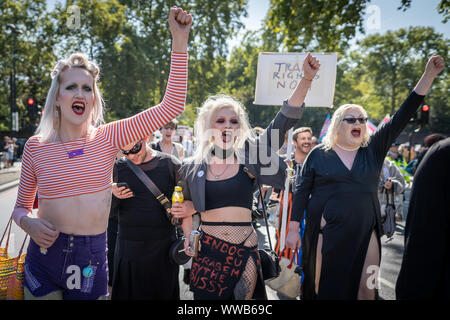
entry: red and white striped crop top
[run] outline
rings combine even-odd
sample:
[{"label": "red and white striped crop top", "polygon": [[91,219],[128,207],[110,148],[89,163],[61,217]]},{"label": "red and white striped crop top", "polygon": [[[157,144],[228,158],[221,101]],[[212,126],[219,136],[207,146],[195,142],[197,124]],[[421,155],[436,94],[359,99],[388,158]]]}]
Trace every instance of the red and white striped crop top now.
[{"label": "red and white striped crop top", "polygon": [[[188,54],[172,52],[170,73],[164,98],[160,104],[144,111],[132,117],[102,125],[86,136],[63,144],[59,142],[53,143],[41,143],[38,136],[33,136],[26,142],[22,160],[22,169],[16,206],[25,207],[31,211],[35,196],[37,190],[40,199],[53,199],[97,192],[109,188],[112,183],[112,172],[114,160],[120,148],[132,142],[143,138],[183,112],[186,98]],[[69,158],[67,152],[84,147],[84,154]],[[20,217],[14,217],[17,223]]]}]

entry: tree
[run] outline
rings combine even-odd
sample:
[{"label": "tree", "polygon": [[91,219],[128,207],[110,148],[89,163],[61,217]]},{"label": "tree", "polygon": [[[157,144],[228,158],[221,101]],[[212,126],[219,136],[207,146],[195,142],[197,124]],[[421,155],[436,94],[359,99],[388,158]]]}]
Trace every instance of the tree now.
[{"label": "tree", "polygon": [[[390,31],[383,35],[374,34],[358,42],[360,46],[360,67],[365,71],[368,80],[372,81],[375,95],[384,106],[383,112],[393,114],[398,108],[401,102],[414,87],[423,72],[427,61],[432,53],[437,53],[444,57],[448,57],[448,40],[444,39],[443,35],[435,32],[433,28],[421,27],[411,27],[407,29],[400,29],[396,31]],[[448,121],[437,115],[446,106],[442,104],[446,98],[445,91],[440,91],[446,86],[444,82],[446,71],[436,80],[432,89],[426,99],[431,100],[437,99],[434,111],[434,118],[437,126],[440,121]],[[437,92],[440,97],[435,97]]]},{"label": "tree", "polygon": [[10,105],[9,101],[10,95],[9,91],[10,85],[9,80],[12,67],[11,59],[13,50],[12,45],[12,34],[4,28],[7,23],[15,24],[23,33],[17,36],[16,51],[16,102],[19,112],[20,136],[29,136],[34,132],[39,117],[29,117],[23,101],[29,94],[34,95],[38,100],[39,104],[43,106],[50,82],[50,75],[55,59],[53,47],[57,39],[54,37],[55,27],[50,15],[46,11],[46,0],[29,1],[25,0],[5,0],[0,3],[0,25],[2,29],[0,36],[0,52],[2,52],[0,63],[0,114],[3,119],[0,125],[0,131],[10,130]]},{"label": "tree", "polygon": [[[233,1],[207,0],[188,1],[160,0],[145,1],[131,0],[88,1],[87,0],[69,1],[66,7],[56,6],[54,17],[62,16],[59,27],[63,51],[77,49],[87,53],[101,65],[103,75],[101,85],[109,111],[106,115],[107,121],[130,116],[149,106],[160,102],[165,92],[170,64],[171,40],[167,22],[169,8],[175,4],[188,11],[196,18],[191,33],[189,47],[189,91],[185,115],[181,116],[180,123],[192,125],[195,115],[195,110],[209,94],[214,94],[225,80],[226,40],[243,27],[240,18],[246,15],[246,0]],[[77,5],[81,14],[79,31],[74,32],[65,27],[71,14],[67,9],[73,4]]]},{"label": "tree", "polygon": [[[267,32],[279,34],[278,39],[279,44],[281,44],[288,50],[316,50],[324,52],[338,52],[343,53],[348,48],[348,44],[358,31],[364,34],[363,20],[365,16],[367,7],[370,3],[370,0],[317,0],[313,1],[307,0],[271,0],[270,9],[266,19]],[[449,9],[450,5],[448,0],[441,0],[437,9],[439,13],[444,15],[444,24],[450,18]],[[399,10],[407,10],[411,4],[411,0],[401,0]]]},{"label": "tree", "polygon": [[271,0],[271,5],[266,20],[268,32],[279,33],[281,36],[282,45],[289,50],[318,50],[324,52],[344,52],[348,45],[348,40],[352,39],[357,31],[364,33],[363,22],[363,15],[367,5],[371,0],[336,0],[332,1],[328,0],[318,0],[314,1],[302,0]]}]

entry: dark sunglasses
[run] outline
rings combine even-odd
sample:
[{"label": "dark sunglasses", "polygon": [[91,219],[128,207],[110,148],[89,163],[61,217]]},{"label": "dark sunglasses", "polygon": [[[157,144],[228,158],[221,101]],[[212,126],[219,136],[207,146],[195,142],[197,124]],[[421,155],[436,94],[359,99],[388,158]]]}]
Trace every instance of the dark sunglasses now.
[{"label": "dark sunglasses", "polygon": [[345,118],[343,119],[342,120],[342,121],[346,121],[349,124],[355,124],[357,120],[358,121],[360,122],[358,123],[365,124],[367,122],[368,118]]},{"label": "dark sunglasses", "polygon": [[142,141],[140,141],[136,143],[130,150],[126,151],[122,149],[121,152],[125,155],[133,154],[137,154],[141,150],[142,146]]}]

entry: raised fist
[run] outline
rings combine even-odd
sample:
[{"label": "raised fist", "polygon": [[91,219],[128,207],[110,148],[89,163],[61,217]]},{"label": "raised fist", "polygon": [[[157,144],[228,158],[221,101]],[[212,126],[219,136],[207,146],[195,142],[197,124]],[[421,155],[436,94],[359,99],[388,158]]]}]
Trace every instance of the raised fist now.
[{"label": "raised fist", "polygon": [[429,59],[426,66],[425,73],[427,73],[433,76],[437,76],[445,67],[445,63],[443,58],[441,56],[437,55],[432,55]]},{"label": "raised fist", "polygon": [[169,27],[173,38],[176,38],[178,36],[188,36],[192,23],[192,16],[185,11],[179,7],[174,6],[170,9],[168,23],[169,21]]},{"label": "raised fist", "polygon": [[304,60],[303,65],[303,70],[304,78],[308,80],[312,80],[314,78],[320,67],[320,63],[318,59],[314,57],[308,51],[308,53]]}]

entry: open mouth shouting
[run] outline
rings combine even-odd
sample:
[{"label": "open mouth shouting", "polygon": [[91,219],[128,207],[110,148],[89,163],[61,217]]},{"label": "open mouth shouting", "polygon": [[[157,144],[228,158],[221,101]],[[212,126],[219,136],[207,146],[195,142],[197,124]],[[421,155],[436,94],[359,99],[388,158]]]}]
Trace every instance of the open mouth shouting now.
[{"label": "open mouth shouting", "polygon": [[222,133],[222,141],[223,143],[227,143],[232,142],[232,140],[233,134],[231,130],[224,130]]},{"label": "open mouth shouting", "polygon": [[361,136],[361,128],[353,128],[351,131],[351,135],[355,138],[360,138]]},{"label": "open mouth shouting", "polygon": [[80,116],[83,115],[86,107],[85,103],[82,101],[74,101],[72,105],[72,109],[75,114]]}]

